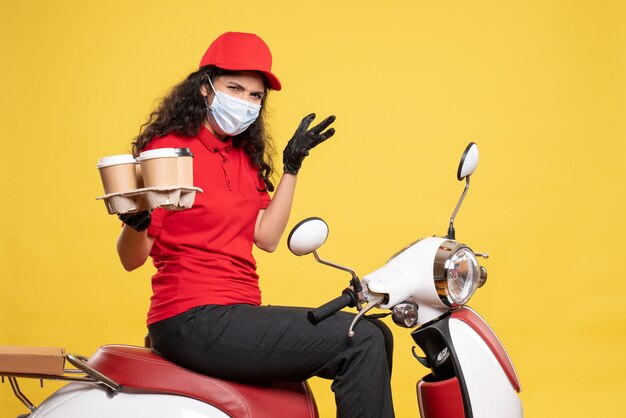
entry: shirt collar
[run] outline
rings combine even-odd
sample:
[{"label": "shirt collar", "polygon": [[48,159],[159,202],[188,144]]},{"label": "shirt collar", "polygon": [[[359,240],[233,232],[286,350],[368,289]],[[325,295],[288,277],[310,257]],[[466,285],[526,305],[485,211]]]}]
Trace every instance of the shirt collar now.
[{"label": "shirt collar", "polygon": [[197,135],[196,135],[202,144],[210,151],[215,153],[232,146],[232,137],[228,136],[224,142],[214,136],[202,123],[200,129]]}]

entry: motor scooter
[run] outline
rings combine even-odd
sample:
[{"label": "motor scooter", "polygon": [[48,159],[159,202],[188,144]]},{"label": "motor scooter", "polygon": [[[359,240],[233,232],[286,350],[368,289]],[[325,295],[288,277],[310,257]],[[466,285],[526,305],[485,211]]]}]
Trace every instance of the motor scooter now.
[{"label": "motor scooter", "polygon": [[[445,237],[430,237],[419,240],[393,255],[384,266],[360,279],[353,270],[320,258],[317,251],[328,238],[329,226],[320,218],[308,218],[295,225],[288,237],[288,248],[297,255],[313,254],[318,262],[351,273],[350,282],[340,296],[307,313],[313,325],[348,306],[359,310],[347,332],[347,338],[353,337],[355,323],[374,308],[389,310],[395,324],[413,330],[411,335],[425,355],[420,357],[413,346],[413,354],[418,362],[431,370],[416,385],[421,418],[515,418],[523,416],[519,380],[508,354],[495,334],[483,319],[466,304],[477,289],[486,283],[487,271],[477,262],[477,257],[488,257],[455,240],[454,220],[469,188],[469,180],[478,163],[478,147],[471,142],[464,151],[457,173],[458,180],[466,180],[465,188],[449,222],[448,232]],[[15,394],[30,411],[17,418],[61,418],[84,417],[96,418],[148,416],[156,418],[224,417],[241,418],[319,418],[317,406],[307,383],[273,382],[253,384],[223,380],[189,371],[162,358],[150,349],[149,340],[145,347],[106,345],[101,347],[89,358],[65,353],[62,358],[72,366],[51,374],[52,366],[43,363],[45,355],[32,365],[22,348],[15,348],[14,357],[21,360],[19,368],[0,365],[2,381],[8,380]],[[33,405],[21,390],[17,380],[22,378],[62,380],[70,382],[54,393],[38,406]]]},{"label": "motor scooter", "polygon": [[415,330],[410,335],[426,355],[420,356],[413,347],[413,354],[418,362],[432,371],[417,383],[417,397],[422,418],[517,418],[523,416],[522,404],[518,394],[521,390],[519,379],[506,350],[491,328],[476,312],[466,305],[477,289],[487,282],[487,269],[479,264],[477,258],[489,258],[488,254],[475,252],[467,245],[456,241],[454,221],[469,189],[470,177],[477,167],[479,156],[477,144],[471,142],[465,149],[457,170],[457,179],[465,182],[465,188],[451,216],[446,237],[436,236],[420,239],[393,255],[384,266],[366,275],[360,280],[353,270],[320,258],[317,250],[328,238],[328,226],[321,218],[309,218],[296,225],[288,238],[288,247],[296,255],[313,254],[318,262],[348,272],[352,275],[349,285],[340,296],[308,314],[313,324],[346,307],[355,307],[359,310],[348,332],[348,336],[353,336],[355,323],[374,308],[390,310],[394,324]]}]

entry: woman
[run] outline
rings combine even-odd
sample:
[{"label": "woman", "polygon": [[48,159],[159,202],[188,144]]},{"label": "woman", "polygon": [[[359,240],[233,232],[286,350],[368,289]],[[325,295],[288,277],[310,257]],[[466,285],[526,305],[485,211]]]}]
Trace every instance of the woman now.
[{"label": "woman", "polygon": [[316,376],[332,379],[339,417],[361,417],[384,418],[393,416],[390,387],[392,339],[390,331],[380,321],[363,321],[357,324],[355,337],[348,339],[346,331],[354,315],[340,312],[314,326],[308,322],[304,308],[262,306],[252,245],[270,252],[275,249],[285,229],[291,209],[299,169],[310,150],[333,135],[333,115],[310,129],[314,113],[304,118],[283,152],[284,172],[271,199],[267,191],[274,191],[269,139],[264,126],[264,106],[269,90],[281,90],[281,83],[271,71],[271,54],[266,44],[256,35],[230,32],[221,35],[210,46],[201,61],[199,69],[172,90],[152,114],[133,144],[134,154],[150,149],[169,147],[189,147],[194,155],[194,184],[205,191],[197,195],[193,207],[184,211],[168,211],[163,209],[120,217],[125,222],[116,247],[123,266],[130,271],[142,265],[150,255],[158,272],[152,278],[153,294],[147,322],[154,349],[168,359],[192,370],[222,378],[255,381],[281,380],[300,381]]}]

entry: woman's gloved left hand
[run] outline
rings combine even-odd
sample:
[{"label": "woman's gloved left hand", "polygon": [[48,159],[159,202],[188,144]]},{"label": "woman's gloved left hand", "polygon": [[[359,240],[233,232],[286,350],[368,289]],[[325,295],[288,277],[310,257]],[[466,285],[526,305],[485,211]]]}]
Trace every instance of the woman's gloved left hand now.
[{"label": "woman's gloved left hand", "polygon": [[150,226],[151,220],[151,211],[139,211],[141,212],[126,214],[122,214],[118,215],[119,219],[125,224],[136,230],[138,232],[142,232],[146,230]]},{"label": "woman's gloved left hand", "polygon": [[313,113],[305,117],[301,122],[293,136],[288,143],[283,152],[284,173],[296,175],[301,167],[304,158],[309,155],[309,150],[333,136],[335,132],[334,128],[326,129],[335,121],[335,116],[331,115],[316,126],[308,130],[310,124],[314,120],[316,115]]}]

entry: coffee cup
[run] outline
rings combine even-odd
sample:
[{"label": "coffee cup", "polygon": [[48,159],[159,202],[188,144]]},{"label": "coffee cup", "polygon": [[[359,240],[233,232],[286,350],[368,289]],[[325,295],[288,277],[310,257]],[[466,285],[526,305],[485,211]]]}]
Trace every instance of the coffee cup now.
[{"label": "coffee cup", "polygon": [[145,187],[155,187],[172,186],[177,185],[178,180],[177,175],[178,168],[177,163],[177,154],[174,148],[161,148],[142,152],[137,159],[141,166],[141,171]]},{"label": "coffee cup", "polygon": [[188,187],[193,187],[193,155],[189,148],[176,148],[175,150],[177,157],[178,185]]},{"label": "coffee cup", "polygon": [[136,174],[137,188],[140,189],[144,187],[144,182],[142,173],[141,168],[141,166],[138,162],[136,165],[136,171],[135,169]]},{"label": "coffee cup", "polygon": [[120,193],[131,191],[137,189],[136,167],[137,163],[132,154],[124,154],[99,158],[97,167],[99,170],[103,185],[105,194]]}]

